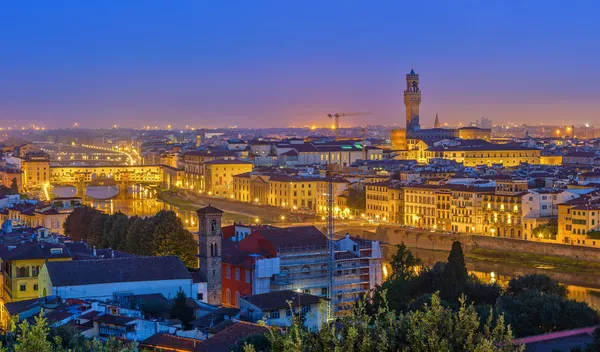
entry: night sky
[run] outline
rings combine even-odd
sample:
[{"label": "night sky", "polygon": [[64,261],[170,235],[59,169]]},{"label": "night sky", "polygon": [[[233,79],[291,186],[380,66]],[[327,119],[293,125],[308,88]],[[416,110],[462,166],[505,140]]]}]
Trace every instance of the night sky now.
[{"label": "night sky", "polygon": [[404,124],[404,76],[413,66],[420,75],[423,94],[421,125],[432,125],[436,112],[443,123],[466,123],[485,116],[497,123],[600,123],[600,2],[592,1],[475,0],[471,1],[326,1],[288,0],[206,1],[94,0],[48,1],[0,0],[0,126],[38,123],[49,128],[71,126],[76,120],[83,127],[141,127],[145,125],[211,127],[231,126],[252,127],[329,124],[326,113],[344,111],[369,111],[372,116],[347,118],[341,124]]}]

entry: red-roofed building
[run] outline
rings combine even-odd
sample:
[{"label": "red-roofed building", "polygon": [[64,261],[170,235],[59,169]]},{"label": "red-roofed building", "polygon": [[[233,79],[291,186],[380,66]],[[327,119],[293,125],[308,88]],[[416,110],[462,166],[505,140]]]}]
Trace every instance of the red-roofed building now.
[{"label": "red-roofed building", "polygon": [[[241,298],[253,295],[285,290],[299,290],[304,293],[324,297],[328,297],[329,283],[329,239],[314,226],[308,226],[281,228],[269,227],[245,227],[237,225],[222,231],[228,235],[223,241],[222,266],[222,282],[223,304],[230,306],[239,306]],[[381,250],[378,242],[348,236],[342,240],[335,241],[334,290],[332,297],[336,311],[341,313],[352,306],[353,302],[363,294],[368,292],[376,285],[382,283]],[[240,234],[241,229],[250,230],[249,234],[244,233]]]}]

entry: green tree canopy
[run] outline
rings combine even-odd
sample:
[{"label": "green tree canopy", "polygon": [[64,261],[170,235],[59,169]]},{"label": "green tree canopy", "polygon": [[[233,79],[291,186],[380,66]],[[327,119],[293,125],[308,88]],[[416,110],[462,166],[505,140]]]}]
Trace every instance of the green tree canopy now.
[{"label": "green tree canopy", "polygon": [[173,302],[171,310],[171,318],[177,319],[181,321],[186,328],[194,318],[194,314],[193,310],[187,303],[187,299],[186,295],[181,288],[180,288]]},{"label": "green tree canopy", "polygon": [[379,352],[402,351],[428,352],[433,351],[522,351],[523,347],[513,345],[511,328],[506,325],[502,316],[495,320],[489,319],[482,323],[473,305],[467,305],[464,298],[460,298],[460,307],[457,311],[444,307],[438,295],[433,293],[430,304],[425,304],[423,309],[404,313],[398,313],[384,306],[375,314],[368,314],[363,304],[358,304],[351,314],[325,326],[318,332],[310,331],[301,325],[300,319],[294,318],[292,326],[286,329],[271,328],[267,336],[271,346],[270,350],[275,352],[292,351],[375,351]]},{"label": "green tree canopy", "polygon": [[16,177],[14,177],[11,181],[10,190],[12,194],[16,194],[19,193],[18,183]]},{"label": "green tree canopy", "polygon": [[507,286],[506,293],[513,296],[517,296],[526,289],[532,290],[536,290],[542,293],[554,294],[562,298],[567,298],[568,290],[566,286],[553,279],[546,275],[540,274],[530,274],[512,278],[511,278]]},{"label": "green tree canopy", "polygon": [[173,211],[164,210],[151,217],[130,217],[120,212],[109,215],[87,206],[75,208],[67,218],[64,224],[65,234],[71,237],[76,241],[84,241],[90,245],[100,248],[110,248],[137,255],[147,256],[178,255],[187,267],[197,267],[197,244],[193,236],[184,226],[182,222]]}]

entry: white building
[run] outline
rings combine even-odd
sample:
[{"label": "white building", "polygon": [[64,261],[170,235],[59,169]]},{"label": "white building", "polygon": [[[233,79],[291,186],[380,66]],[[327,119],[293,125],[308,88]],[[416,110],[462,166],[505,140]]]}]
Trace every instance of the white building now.
[{"label": "white building", "polygon": [[528,193],[522,197],[522,220],[525,239],[531,239],[535,238],[532,230],[539,226],[547,223],[552,219],[556,219],[558,215],[558,204],[560,204],[579,197],[579,195],[568,190],[550,189],[530,189]]},{"label": "white building", "polygon": [[305,143],[301,141],[293,141],[289,143],[280,143],[273,146],[273,151],[277,156],[278,163],[282,166],[307,165],[318,164],[337,164],[345,167],[349,166],[358,160],[383,160],[383,150],[375,147],[370,147],[364,150],[361,144],[357,142],[349,141],[322,143],[319,142]]},{"label": "white building", "polygon": [[180,288],[188,297],[192,297],[192,290],[193,280],[188,270],[177,256],[165,256],[163,257],[132,257],[95,260],[86,260],[51,262],[44,263],[39,275],[39,289],[40,297],[55,295],[65,299],[69,298],[105,300],[111,298],[114,293],[124,293],[139,294],[160,293],[169,299],[174,297]]},{"label": "white building", "polygon": [[327,300],[322,297],[289,290],[278,291],[249,296],[241,299],[240,308],[240,317],[253,323],[264,320],[268,326],[291,327],[293,316],[300,314],[304,317],[304,326],[312,330],[318,330],[327,318]]}]

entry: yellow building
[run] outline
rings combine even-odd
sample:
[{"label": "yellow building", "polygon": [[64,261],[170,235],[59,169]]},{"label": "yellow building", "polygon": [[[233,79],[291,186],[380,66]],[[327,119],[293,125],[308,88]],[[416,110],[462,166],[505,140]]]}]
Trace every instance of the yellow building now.
[{"label": "yellow building", "polygon": [[117,182],[127,182],[154,183],[159,184],[163,182],[163,166],[149,165],[117,166],[105,165],[103,166],[64,166],[52,167],[49,172],[50,177],[49,181],[54,184],[66,183],[69,184],[76,184],[82,182],[90,182],[96,180],[107,179],[112,179]]},{"label": "yellow building", "polygon": [[183,186],[184,178],[184,170],[180,168],[175,168],[170,166],[164,165],[160,165],[163,172],[162,187],[168,189],[175,187],[179,188]]},{"label": "yellow building", "polygon": [[46,261],[59,261],[72,260],[72,254],[67,248],[61,245],[41,242],[39,243],[30,242],[16,246],[5,245],[1,248],[0,257],[0,261],[4,278],[3,296],[5,302],[12,302],[36,298],[44,296],[44,292],[39,292],[38,277],[40,270]]},{"label": "yellow building", "polygon": [[427,161],[434,158],[440,158],[453,160],[466,166],[471,166],[499,164],[509,167],[512,166],[518,166],[522,163],[536,164],[540,164],[541,151],[539,149],[507,144],[494,144],[478,140],[476,141],[462,141],[457,145],[440,146],[432,147],[427,150]]},{"label": "yellow building", "polygon": [[390,205],[388,191],[389,181],[382,181],[384,182],[370,183],[365,185],[366,195],[366,206],[365,213],[367,218],[376,219],[383,221],[388,221],[390,217],[389,213],[390,211]]},{"label": "yellow building", "polygon": [[206,178],[204,191],[211,195],[233,198],[235,197],[233,183],[233,178],[235,175],[252,172],[253,168],[253,163],[236,159],[232,160],[219,159],[203,163],[206,170]]},{"label": "yellow building", "polygon": [[452,220],[451,227],[451,231],[461,233],[483,233],[483,217],[484,210],[483,199],[484,195],[491,195],[494,191],[494,187],[471,187],[460,185],[454,185],[450,190],[452,198],[451,201],[451,214]]},{"label": "yellow building", "polygon": [[561,242],[565,243],[590,246],[600,246],[600,240],[593,239],[588,237],[589,231],[600,231],[600,203],[590,203],[580,200],[575,200],[558,205],[558,235],[557,239]]},{"label": "yellow building", "polygon": [[462,127],[458,129],[458,137],[464,140],[474,140],[478,139],[488,141],[488,143],[491,139],[491,130],[486,128],[470,127]]},{"label": "yellow building", "polygon": [[50,164],[48,156],[44,155],[30,155],[25,158],[22,163],[23,177],[23,188],[27,189],[40,188],[50,183]]},{"label": "yellow building", "polygon": [[233,176],[232,180],[234,195],[234,199],[241,202],[252,202],[251,194],[250,191],[251,173],[242,173]]},{"label": "yellow building", "polygon": [[561,155],[541,155],[540,158],[540,164],[545,165],[562,165],[563,161],[563,156]]},{"label": "yellow building", "polygon": [[293,176],[284,176],[276,175],[269,179],[270,186],[269,191],[269,205],[294,209],[301,209],[314,210],[316,205],[317,195],[317,185],[319,178]]},{"label": "yellow building", "polygon": [[[334,207],[334,216],[344,215],[348,215],[355,209],[349,209],[344,203],[345,200],[342,201],[343,204],[340,204],[340,196],[348,189],[349,181],[342,178],[334,178],[333,183],[333,193],[334,197],[333,201]],[[320,179],[316,185],[317,189],[316,194],[316,210],[317,214],[323,215],[327,214],[328,209],[329,191],[329,182],[325,179]],[[337,213],[342,212],[342,214],[336,214],[336,210],[337,208]]]},{"label": "yellow building", "polygon": [[452,203],[452,199],[451,190],[445,187],[441,187],[438,191],[436,195],[436,223],[433,228],[436,229],[450,231],[452,226],[452,211],[451,207]]},{"label": "yellow building", "polygon": [[400,185],[388,185],[389,213],[389,221],[401,225],[405,223],[404,211],[405,207],[404,198],[404,188]]},{"label": "yellow building", "polygon": [[487,194],[483,196],[484,215],[483,226],[483,234],[502,237],[523,238],[522,209],[522,197],[528,193],[528,184],[527,180],[497,180],[494,194]]},{"label": "yellow building", "polygon": [[405,224],[412,226],[434,228],[436,225],[436,203],[437,199],[436,194],[439,186],[426,184],[420,184],[422,185],[411,186],[407,186],[404,188],[405,192],[404,200],[405,206],[404,210],[405,218]]},{"label": "yellow building", "polygon": [[229,160],[235,159],[236,154],[232,151],[226,150],[202,150],[198,151],[191,151],[183,154],[182,162],[184,170],[184,178],[182,187],[194,191],[201,192],[205,190],[206,188],[204,184],[205,180],[205,170],[204,163],[210,161],[222,159]]}]

